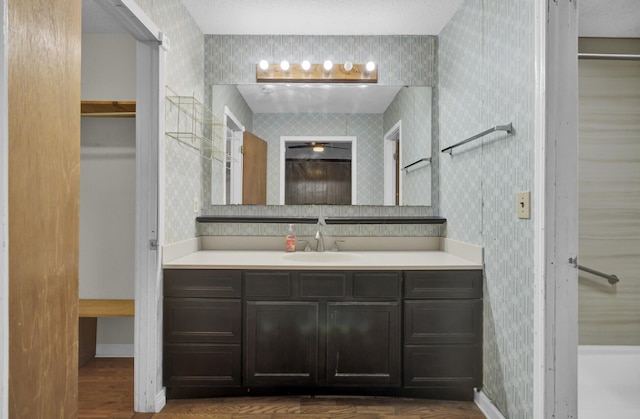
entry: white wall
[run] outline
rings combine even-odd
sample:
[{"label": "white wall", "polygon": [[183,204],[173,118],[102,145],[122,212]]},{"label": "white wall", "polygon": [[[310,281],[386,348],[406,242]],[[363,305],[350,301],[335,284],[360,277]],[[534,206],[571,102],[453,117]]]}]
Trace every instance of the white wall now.
[{"label": "white wall", "polygon": [[[135,160],[136,126],[134,118],[90,118],[84,117],[81,126],[80,231],[79,297],[94,299],[134,299],[135,193]],[[129,34],[106,34],[84,33],[82,43],[82,100],[136,100],[136,42]],[[98,318],[96,356],[133,356],[134,328],[134,318]]]},{"label": "white wall", "polygon": [[82,71],[81,94],[82,100],[109,100],[132,101],[136,99],[136,41],[128,34],[82,33]]}]

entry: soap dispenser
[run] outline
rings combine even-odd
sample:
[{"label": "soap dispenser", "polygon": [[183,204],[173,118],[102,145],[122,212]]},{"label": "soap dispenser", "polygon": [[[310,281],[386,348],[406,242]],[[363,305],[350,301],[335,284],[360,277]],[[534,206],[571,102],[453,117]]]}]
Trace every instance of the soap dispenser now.
[{"label": "soap dispenser", "polygon": [[287,232],[286,239],[286,243],[285,248],[286,252],[295,252],[296,244],[296,237],[295,233],[293,229],[293,224],[289,224],[289,228]]}]

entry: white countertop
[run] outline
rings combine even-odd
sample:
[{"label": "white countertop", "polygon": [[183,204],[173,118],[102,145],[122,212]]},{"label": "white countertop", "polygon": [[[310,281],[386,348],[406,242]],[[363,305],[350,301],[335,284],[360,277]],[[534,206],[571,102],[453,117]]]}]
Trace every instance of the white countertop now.
[{"label": "white countertop", "polygon": [[303,270],[307,269],[322,270],[343,269],[354,270],[358,269],[377,270],[430,270],[463,269],[469,270],[482,269],[482,264],[440,250],[410,251],[376,251],[314,252],[303,252],[287,253],[283,251],[265,250],[200,250],[163,264],[163,268],[180,269],[292,269]]}]

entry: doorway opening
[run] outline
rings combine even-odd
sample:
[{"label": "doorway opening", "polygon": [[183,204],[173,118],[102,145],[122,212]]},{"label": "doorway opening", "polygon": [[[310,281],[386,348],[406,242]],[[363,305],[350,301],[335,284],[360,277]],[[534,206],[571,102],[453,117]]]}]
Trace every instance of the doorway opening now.
[{"label": "doorway opening", "polygon": [[[225,137],[224,146],[225,163],[223,177],[224,175],[224,199],[223,203],[230,204],[242,204],[242,188],[243,160],[242,156],[243,136],[245,128],[226,105],[224,109],[223,128]],[[218,202],[212,202],[213,205]]]},{"label": "doorway opening", "polygon": [[402,167],[401,156],[402,121],[400,119],[384,136],[384,205],[401,205],[402,201],[402,172],[400,168]]},{"label": "doorway opening", "polygon": [[280,204],[302,205],[307,204],[326,204],[351,205],[356,204],[357,192],[356,137],[296,136],[294,137],[281,137],[280,164]]}]

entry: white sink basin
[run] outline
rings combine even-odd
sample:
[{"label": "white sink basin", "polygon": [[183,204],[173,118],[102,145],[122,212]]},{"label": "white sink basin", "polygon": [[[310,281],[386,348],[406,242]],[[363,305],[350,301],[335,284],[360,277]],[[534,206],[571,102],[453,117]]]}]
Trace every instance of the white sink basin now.
[{"label": "white sink basin", "polygon": [[357,259],[358,256],[353,254],[342,252],[297,252],[293,253],[288,253],[282,256],[284,259],[292,261],[312,263],[324,263],[347,262]]}]

